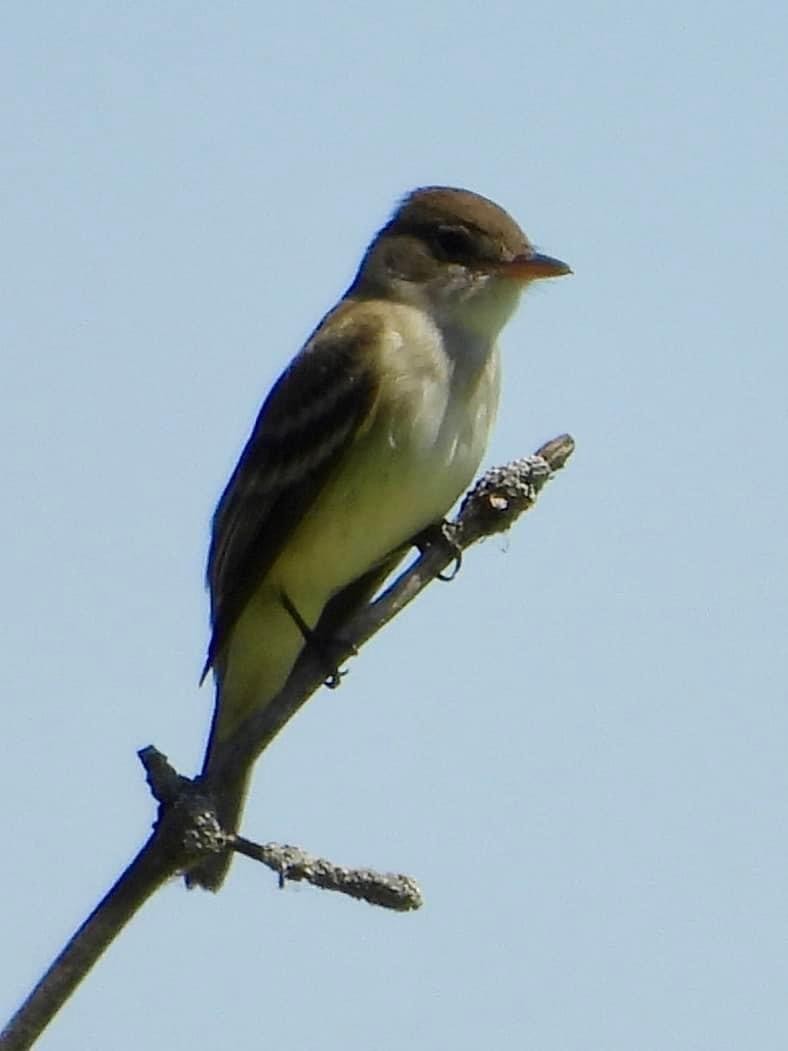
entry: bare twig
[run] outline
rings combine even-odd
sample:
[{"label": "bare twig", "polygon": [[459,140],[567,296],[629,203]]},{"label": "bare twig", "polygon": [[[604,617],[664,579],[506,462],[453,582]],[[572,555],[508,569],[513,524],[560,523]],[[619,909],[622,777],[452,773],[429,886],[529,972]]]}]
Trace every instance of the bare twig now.
[{"label": "bare twig", "polygon": [[68,999],[83,978],[142,905],[175,871],[165,850],[156,848],[157,836],[155,832],[122,875],[70,940],[0,1035],[0,1050],[5,1051],[24,1051],[32,1045],[58,1010]]},{"label": "bare twig", "polygon": [[382,874],[369,869],[349,869],[335,864],[325,859],[314,857],[296,846],[273,844],[257,844],[237,835],[231,839],[232,849],[266,865],[278,874],[281,888],[287,882],[305,881],[316,887],[336,891],[371,904],[397,911],[410,911],[420,908],[423,903],[421,890],[411,877],[400,874]]}]

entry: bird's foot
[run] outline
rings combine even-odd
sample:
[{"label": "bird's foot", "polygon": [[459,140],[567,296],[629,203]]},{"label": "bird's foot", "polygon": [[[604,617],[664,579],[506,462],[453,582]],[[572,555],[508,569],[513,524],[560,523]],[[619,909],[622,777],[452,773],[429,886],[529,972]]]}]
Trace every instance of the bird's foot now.
[{"label": "bird's foot", "polygon": [[[310,627],[306,622],[292,601],[286,593],[282,592],[281,599],[283,606],[297,627],[309,649],[316,654],[326,671],[325,685],[331,689],[336,689],[347,672],[340,669],[339,664],[346,654],[349,647],[349,643],[340,636],[328,636]],[[354,656],[357,648],[351,646],[351,652]]]},{"label": "bird's foot", "polygon": [[453,557],[450,570],[437,574],[437,579],[446,582],[453,580],[460,570],[462,563],[462,550],[454,538],[454,528],[451,523],[444,519],[427,527],[412,540],[414,545],[422,555],[430,548],[438,544],[448,547]]}]

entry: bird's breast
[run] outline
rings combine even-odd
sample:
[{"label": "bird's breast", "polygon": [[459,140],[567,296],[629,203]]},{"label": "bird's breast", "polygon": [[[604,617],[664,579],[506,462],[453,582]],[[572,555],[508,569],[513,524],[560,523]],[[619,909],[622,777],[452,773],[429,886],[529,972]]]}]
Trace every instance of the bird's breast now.
[{"label": "bird's breast", "polygon": [[483,456],[498,403],[498,358],[493,344],[473,368],[455,355],[461,348],[447,347],[443,335],[422,312],[406,307],[387,310],[383,338],[374,350],[380,383],[374,408],[335,474],[300,525],[274,575],[286,583],[290,594],[322,592],[321,602],[355,579],[434,522],[444,517],[471,481]]}]

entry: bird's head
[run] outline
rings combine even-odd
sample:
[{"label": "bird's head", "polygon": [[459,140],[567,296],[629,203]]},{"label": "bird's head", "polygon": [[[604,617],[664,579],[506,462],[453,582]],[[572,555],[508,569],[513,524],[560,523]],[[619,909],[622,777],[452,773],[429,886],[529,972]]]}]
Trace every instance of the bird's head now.
[{"label": "bird's head", "polygon": [[466,190],[443,187],[424,187],[408,194],[368,248],[350,292],[359,297],[379,296],[430,310],[439,324],[460,324],[495,337],[515,308],[523,290],[532,281],[572,273],[569,267],[559,260],[536,252],[525,234],[506,211],[487,198]]}]

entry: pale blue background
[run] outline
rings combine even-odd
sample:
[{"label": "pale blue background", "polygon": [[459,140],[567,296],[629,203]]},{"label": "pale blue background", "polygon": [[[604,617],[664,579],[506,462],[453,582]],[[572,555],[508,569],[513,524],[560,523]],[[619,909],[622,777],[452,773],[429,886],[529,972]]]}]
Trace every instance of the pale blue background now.
[{"label": "pale blue background", "polygon": [[420,913],[400,917],[303,887],[277,892],[270,874],[243,860],[217,899],[167,886],[113,947],[39,1044],[54,1051],[289,1047],[384,1051],[518,1047],[547,1051],[784,1048],[788,1045],[786,590],[786,246],[788,242],[788,10],[783,3],[576,3],[221,4],[141,1],[6,4],[0,25],[3,189],[2,370],[2,831],[0,988],[5,1016],[142,842],[153,813],[134,750],[153,741],[187,772],[197,766],[212,699],[196,686],[207,634],[203,566],[210,512],[269,384],[350,278],[365,244],[402,192],[422,182],[467,185],[509,207],[540,247],[571,262],[577,276],[535,289],[505,334],[505,396],[488,463],[518,456],[565,429],[579,441],[573,464],[507,541],[483,544],[451,587],[436,586],[355,661],[342,691],[317,695],[261,763],[244,826],[251,836],[294,841],[343,862],[409,871],[422,881],[428,903]]}]

